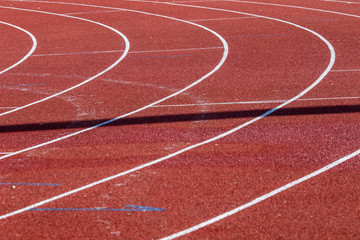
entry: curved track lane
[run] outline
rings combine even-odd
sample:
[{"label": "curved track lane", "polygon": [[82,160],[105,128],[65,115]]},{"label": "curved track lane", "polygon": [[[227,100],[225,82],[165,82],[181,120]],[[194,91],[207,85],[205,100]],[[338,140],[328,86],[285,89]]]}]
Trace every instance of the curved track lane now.
[{"label": "curved track lane", "polygon": [[[174,184],[183,185],[183,182],[176,182],[175,178],[176,179],[182,179],[179,175],[173,174],[174,180],[170,180],[169,176],[176,168],[170,170],[168,174],[165,174],[161,167],[160,168],[149,167],[151,166],[156,163],[166,160],[170,158],[176,158],[171,161],[169,165],[160,164],[161,166],[167,168],[172,166],[177,160],[181,160],[180,163],[184,164],[184,160],[188,158],[194,158],[190,156],[197,156],[193,153],[201,152],[205,150],[205,155],[209,155],[213,150],[211,150],[212,147],[218,145],[222,146],[224,145],[222,141],[226,141],[233,137],[227,137],[228,133],[229,134],[239,135],[234,133],[235,131],[241,129],[245,126],[248,126],[249,124],[257,122],[254,127],[252,127],[253,133],[256,126],[261,127],[264,123],[258,123],[258,120],[262,119],[264,120],[259,122],[265,122],[266,124],[277,118],[263,118],[272,114],[273,115],[277,113],[274,111],[280,111],[281,113],[285,113],[278,109],[286,105],[291,103],[293,105],[298,98],[299,98],[309,90],[316,85],[315,83],[295,97],[288,101],[270,110],[266,111],[259,117],[252,120],[248,121],[241,125],[223,134],[221,134],[216,137],[209,138],[209,139],[199,143],[191,145],[173,153],[174,154],[167,155],[166,157],[157,159],[156,161],[150,162],[139,167],[121,173],[95,183],[87,185],[83,188],[79,188],[75,190],[83,190],[86,188],[95,186],[96,184],[103,183],[117,177],[128,174],[141,169],[146,168],[150,168],[148,170],[144,170],[139,173],[138,172],[139,180],[143,179],[145,184],[146,180],[140,175],[148,176],[148,179],[152,179],[154,180],[158,178],[154,176],[149,176],[150,172],[156,169],[166,180],[164,181],[168,184]],[[291,183],[284,186],[268,193],[250,202],[232,210],[225,213],[215,218],[189,229],[174,235],[170,236],[169,238],[177,237],[191,232],[199,229],[215,222],[238,212],[250,206],[252,206],[266,199],[292,187],[324,172],[329,170],[331,168],[351,159],[351,158],[356,157],[359,153],[359,149],[348,156],[344,157],[337,161],[330,164],[323,168],[305,176],[294,181],[292,180],[296,179],[296,175],[292,176],[290,174],[287,180],[278,182],[278,183],[283,182],[289,182],[288,180],[292,181]],[[132,235],[133,237],[137,236],[141,237],[148,236],[154,236],[153,234],[157,232],[156,236],[162,235],[163,233],[168,232],[168,233],[172,231],[172,229],[181,229],[180,225],[181,226],[188,226],[188,224],[183,222],[178,225],[180,226],[169,226],[169,224],[162,223],[162,226],[168,225],[170,228],[161,234],[154,229],[154,233],[151,233],[152,231],[145,233],[139,233],[139,235]],[[159,203],[163,202],[165,199],[170,199],[167,201],[173,201],[177,198],[176,193],[180,197],[181,192],[186,192],[185,190],[178,187],[174,187],[173,191],[168,198],[165,197],[164,200],[154,200],[154,203],[158,202]],[[186,179],[186,177],[193,175],[193,177],[199,175],[207,178],[210,176],[208,173],[202,172],[196,173],[192,170],[188,169],[188,170],[183,171],[183,179]],[[192,204],[198,203],[199,209],[195,209],[200,211],[200,206],[208,201],[212,202],[211,201],[211,197],[210,199],[205,198],[203,199],[190,199],[190,203],[192,200]],[[332,58],[328,67],[320,76],[317,83],[319,83],[321,79],[325,77],[325,72],[328,73],[331,69],[331,67],[334,63],[335,58]],[[228,205],[227,203],[221,205],[219,210],[224,209],[229,209],[229,206],[234,206],[230,202],[232,202],[231,197],[225,201],[229,201]],[[204,212],[202,215],[200,213],[195,219],[207,219],[209,214]],[[173,207],[172,212],[177,207],[181,206],[181,204],[173,202],[173,203],[169,204],[169,208],[171,206]],[[64,200],[58,204],[67,206],[73,203],[68,200]],[[109,195],[113,194],[111,189],[110,184],[106,184],[105,189],[110,189],[106,191]],[[213,10],[217,11],[214,6],[211,8],[202,6],[201,8],[213,11]],[[273,183],[269,182],[269,186],[265,189],[272,189],[270,185],[274,185],[277,181],[273,180]],[[200,193],[205,193],[205,189],[208,189],[210,186],[205,185],[204,190],[200,190],[199,189]],[[75,192],[72,191],[65,193],[65,195],[58,195],[58,197],[62,197]],[[316,35],[316,33],[311,31],[314,34],[324,41],[327,41],[320,35]],[[96,192],[99,191],[104,193],[104,189],[102,190],[97,188],[92,191]],[[232,13],[238,13],[234,10],[229,10],[223,9],[222,11],[229,11]],[[140,200],[141,193],[134,192],[134,197],[138,195]],[[139,226],[135,226],[135,230],[138,229],[143,231],[144,229]],[[183,210],[188,213],[188,209],[178,209],[179,213]],[[114,234],[119,236],[120,232],[113,231],[112,235]],[[294,120],[294,127],[298,122],[303,120]],[[99,130],[95,133],[98,134],[106,131]],[[205,236],[210,233],[200,232],[205,235],[198,235],[200,236]],[[333,50],[330,44],[327,45],[332,52]],[[90,201],[95,198],[91,197],[90,196],[87,201]],[[182,160],[176,155],[182,154]],[[158,194],[165,194],[162,189]],[[205,143],[211,145],[210,147],[205,147]],[[219,237],[224,237],[223,233],[220,233]],[[123,233],[126,234],[120,236],[126,236],[130,237],[127,233]],[[204,122],[203,125],[205,126],[210,123]],[[280,122],[282,121],[280,117],[279,119],[275,121]],[[200,162],[197,163],[193,166],[197,166],[201,161],[199,157]],[[281,20],[279,21],[284,23],[288,21]],[[246,134],[250,134],[248,133],[252,131],[249,129],[251,131],[245,131]],[[182,205],[183,207],[188,206],[183,203]],[[190,152],[183,156],[186,151]],[[133,197],[129,196],[128,199],[133,199]],[[280,139],[280,136],[277,136],[276,139]],[[231,171],[228,172],[229,176],[231,175]],[[127,177],[126,179],[130,180],[131,177]],[[33,208],[39,205],[32,205]],[[220,141],[219,140],[224,137],[224,140]],[[219,159],[223,159],[223,157],[219,156]],[[179,218],[183,221],[187,219]],[[298,134],[297,136],[300,140],[301,139]],[[256,187],[260,190],[262,187]],[[53,201],[58,198],[52,198]],[[41,203],[51,202],[47,200],[47,201]],[[136,218],[134,215],[131,219]],[[292,26],[300,26],[296,24]],[[225,149],[218,151],[226,151]],[[156,185],[156,181],[152,184]],[[173,222],[169,218],[168,221]],[[354,125],[355,130],[357,125]],[[225,180],[230,182],[230,179]],[[258,191],[259,194],[263,191]],[[228,195],[233,197],[233,194]],[[197,221],[198,223],[198,220],[193,221],[193,223]],[[130,128],[135,130],[137,128]],[[266,169],[266,162],[264,165]],[[257,14],[256,17],[260,17]],[[272,17],[267,19],[273,19]],[[210,152],[206,152],[207,149]],[[195,177],[193,181],[195,183]],[[129,188],[131,185],[129,182]],[[87,195],[85,193],[81,195]],[[25,209],[25,210],[29,210],[29,208]],[[214,214],[210,214],[211,217]],[[128,221],[131,221],[129,217]],[[128,234],[131,234],[131,230]],[[307,170],[303,173],[308,172]],[[73,198],[75,201],[76,197]],[[256,15],[251,15],[254,17]],[[109,121],[105,123],[110,123]],[[196,150],[195,148],[200,148]],[[284,172],[289,172],[285,170]],[[74,202],[75,204],[78,200]],[[217,210],[213,212],[218,212]],[[163,186],[160,188],[163,189]],[[306,28],[302,28],[303,30]],[[301,119],[300,117],[297,119]],[[192,184],[190,181],[190,185]],[[21,211],[25,211],[24,210],[20,210]],[[290,122],[292,121],[287,120]],[[271,132],[275,131],[268,131]],[[221,165],[225,166],[224,164]],[[334,51],[333,54],[334,57]],[[321,121],[321,119],[318,120]],[[185,124],[182,125],[185,126]],[[240,201],[243,202],[243,200]],[[254,170],[249,170],[252,171]],[[39,213],[34,213],[37,214]],[[7,215],[2,215],[5,216]]]},{"label": "curved track lane", "polygon": [[10,66],[2,70],[0,70],[0,74],[2,74],[14,68],[25,61],[27,59],[32,55],[35,50],[37,46],[37,42],[35,37],[33,34],[26,30],[20,27],[6,22],[0,21],[0,24],[6,25],[21,31],[28,35],[31,39],[32,43],[32,46],[28,53],[18,61]]},{"label": "curved track lane", "polygon": [[[88,79],[78,84],[52,95],[36,101],[27,104],[10,110],[2,113],[0,113],[0,117],[9,114],[29,107],[46,101],[53,98],[57,97],[62,94],[66,93],[75,89],[97,78],[105,73],[109,71],[117,65],[124,59],[128,52],[130,48],[130,44],[126,36],[117,30],[111,27],[101,23],[86,19],[73,16],[64,15],[62,14],[52,13],[36,10],[19,9],[19,8],[1,6],[1,8],[17,10],[21,11],[38,13],[43,14],[47,14],[57,16],[74,19],[83,21],[95,24],[101,26],[110,30],[122,37],[125,42],[125,47],[124,51],[118,59],[111,65],[107,68]],[[35,50],[36,44],[36,39],[35,41],[34,46],[31,52],[27,55],[25,59]],[[12,67],[12,68],[24,61],[21,62]]]}]

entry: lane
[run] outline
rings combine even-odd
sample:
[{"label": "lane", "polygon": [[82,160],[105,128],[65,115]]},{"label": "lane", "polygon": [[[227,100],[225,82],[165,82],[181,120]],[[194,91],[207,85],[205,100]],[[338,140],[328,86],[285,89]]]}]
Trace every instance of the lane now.
[{"label": "lane", "polygon": [[[140,183],[144,184],[144,182],[148,182],[150,178],[151,179],[154,179],[148,171],[142,171],[142,174],[145,176],[139,177],[136,180],[138,184]],[[157,168],[153,169],[153,168],[150,170],[156,170],[162,172],[157,174],[163,174],[158,178],[164,177],[162,178],[167,178],[165,177],[172,174],[170,173],[176,173],[176,170],[169,170],[170,174],[164,174],[162,170]],[[189,174],[188,172],[187,174],[188,169],[186,167],[182,172],[185,177],[190,176],[189,179],[190,180],[194,173]],[[178,178],[179,182],[183,182],[185,178],[186,177],[180,178],[178,175],[174,174],[173,178],[175,176]],[[71,203],[71,201],[66,201],[62,203],[66,205],[72,204]],[[174,192],[174,189],[167,188],[167,191],[160,191],[161,192],[169,192],[170,190]],[[177,209],[180,213],[180,211],[184,211],[184,205],[182,205],[182,208]],[[169,185],[173,184],[177,181],[167,181]],[[207,152],[206,150],[212,149],[210,148],[208,149],[206,149],[199,152],[202,153],[202,154]],[[188,206],[191,206],[195,203],[190,201]],[[206,172],[206,171],[202,172],[201,171],[200,176],[205,177],[204,176],[203,173]],[[184,191],[184,189],[180,189],[182,188],[176,190],[179,192]],[[318,120],[320,121],[324,121],[324,118],[322,117]],[[268,181],[274,181],[274,179],[270,178],[268,178]],[[355,124],[352,129],[356,130],[357,128]],[[319,132],[324,131],[325,131],[327,127],[324,128]],[[272,134],[274,134],[276,137],[276,131],[273,131]],[[293,122],[295,123],[299,121],[300,120],[294,120]],[[212,190],[210,186],[205,185],[210,189],[208,190]],[[294,176],[288,176],[288,179],[292,178]],[[228,178],[225,178],[224,181],[229,181]],[[155,196],[151,198],[154,199],[156,199],[157,196]],[[99,189],[100,192],[105,190],[103,189]],[[173,228],[177,228],[178,226],[174,225]],[[302,120],[306,123],[307,120],[306,119]],[[275,170],[274,168],[273,171],[270,175],[271,176]],[[140,196],[144,194],[142,193],[138,193]],[[255,188],[259,188],[260,187],[255,185]],[[256,132],[260,133],[262,131],[260,130]],[[260,171],[259,175],[264,173]],[[132,199],[136,199],[136,197],[131,197]],[[141,229],[141,227],[137,227],[136,229]],[[346,120],[346,117],[341,118],[345,120]],[[132,187],[135,188],[136,188],[136,184]],[[331,133],[331,135],[335,136],[336,135]],[[82,198],[79,198],[79,201],[81,201]],[[107,188],[106,186],[106,189],[113,189],[111,188]],[[281,120],[277,120],[280,122],[281,124]],[[282,135],[282,138],[286,137]],[[198,181],[199,179],[200,181],[201,177],[199,177]],[[155,202],[156,202],[156,200],[151,200]],[[230,204],[224,204],[227,206]],[[109,221],[115,221],[110,219]],[[258,175],[254,174],[255,177]],[[184,161],[180,161],[183,163],[184,163]],[[211,170],[207,169],[207,171],[209,171]],[[216,171],[213,172],[215,173],[214,176],[216,173]],[[159,194],[159,192],[158,190],[157,194]],[[131,220],[127,220],[130,222],[131,222]],[[348,131],[347,134],[350,134]],[[226,174],[229,175],[229,172]],[[288,118],[287,121],[289,121],[290,122]],[[349,148],[351,149],[351,145]],[[264,171],[267,169],[263,169]],[[158,203],[160,202],[158,199]],[[165,222],[164,225],[165,226],[166,226]],[[334,147],[336,146],[331,145]],[[190,167],[191,165],[187,166]],[[284,181],[284,179],[281,180]],[[161,183],[161,181],[158,182]],[[130,185],[129,188],[131,188]],[[149,186],[150,188],[152,187],[150,186]],[[206,196],[205,193],[204,196]],[[216,196],[216,194],[213,195]],[[194,197],[195,198],[199,196]],[[193,209],[192,209],[193,211],[195,210]],[[330,119],[332,118],[327,118]],[[241,179],[240,177],[239,180]],[[141,180],[143,181],[138,181]],[[195,199],[190,199],[193,200]]]},{"label": "lane", "polygon": [[[0,74],[2,74],[14,68],[23,62],[32,55],[35,50],[37,46],[37,42],[35,37],[33,34],[26,30],[20,27],[6,22],[0,21],[0,24],[8,26],[12,28],[14,28],[21,31],[30,37],[32,42],[32,45],[29,51],[21,59],[9,66],[4,69],[0,69]],[[1,67],[3,67],[2,65],[6,65],[9,63],[3,63],[4,59],[7,61],[12,60],[7,53],[7,49],[5,49],[1,51],[1,57],[0,55],[1,60]],[[13,50],[13,48],[16,48],[16,51],[19,51],[22,44],[17,44],[17,46],[15,46],[7,47]],[[8,46],[7,42],[0,44],[3,46]],[[5,34],[2,34],[2,35],[4,39]],[[10,36],[11,34],[6,33]]]},{"label": "lane", "polygon": [[123,53],[121,55],[115,62],[105,69],[95,75],[80,83],[64,90],[57,93],[33,102],[23,105],[2,113],[0,113],[0,117],[32,106],[46,101],[73,90],[93,80],[107,72],[113,68],[117,65],[124,59],[128,52],[130,48],[130,44],[126,36],[117,30],[111,27],[101,23],[77,17],[64,15],[62,14],[51,13],[42,11],[34,10],[29,10],[10,7],[1,6],[1,8],[36,13],[45,14],[62,17],[74,19],[87,22],[98,25],[102,27],[106,28],[114,32],[120,36],[124,41],[126,45],[125,44],[125,49]]},{"label": "lane", "polygon": [[[210,224],[212,224],[223,219],[224,218],[243,210],[246,208],[258,203],[274,195],[295,185],[319,174],[329,170],[333,167],[334,167],[351,159],[358,156],[360,152],[357,150],[351,154],[332,163],[319,170],[312,173],[289,184],[285,185],[282,187],[274,191],[264,195],[239,207],[234,209],[231,211],[227,212],[207,221],[183,231],[163,239],[172,239],[181,236],[185,235],[193,231],[195,231]],[[206,231],[200,231],[200,233],[193,235],[191,235],[191,237],[196,238],[202,236],[202,237],[206,236],[211,232],[213,233],[211,234],[216,234],[218,236],[225,236],[226,234],[227,233],[233,236],[235,235],[236,237],[236,234],[232,235],[225,226],[226,224],[227,223],[223,223],[221,226],[220,224],[215,227],[209,229],[208,227]],[[232,220],[231,225],[233,228],[230,227],[229,229],[236,229],[240,232],[244,232],[242,233],[245,234],[243,229],[236,227],[235,226],[239,224],[239,220],[235,220],[233,217]],[[353,227],[357,225],[352,224],[352,228],[350,223],[349,227],[347,226],[348,231],[346,233],[347,236],[355,236],[352,234],[357,234],[355,229]],[[293,236],[287,232],[278,228],[275,229],[278,229],[271,233],[271,236],[275,237],[284,232],[283,234],[287,234],[289,236]],[[341,118],[343,119],[348,119],[348,122],[351,122],[352,124],[356,124],[355,117],[356,115],[351,115],[347,116]],[[350,148],[356,146],[356,138],[357,140],[356,134],[349,134],[351,135],[355,135],[355,136],[351,138],[351,142],[352,140],[354,145],[350,144],[349,143],[350,147],[348,151],[352,149]],[[266,214],[272,210],[262,207],[259,208],[262,208],[262,213]],[[354,88],[344,87],[344,89],[351,89],[355,90],[351,92],[357,93],[356,89],[360,89],[359,88],[355,86]],[[355,130],[359,128],[358,127],[354,127],[350,125],[341,126],[343,127],[341,128],[347,127]],[[304,237],[305,236],[304,234],[300,234],[298,228],[295,228],[296,232],[300,236]],[[259,237],[259,235],[252,233],[255,235],[248,235],[249,238]],[[327,122],[328,120],[332,118],[328,118],[322,117],[322,121]],[[279,207],[276,208],[283,213],[286,212]],[[302,187],[302,189],[307,189],[304,191],[312,191],[306,187]],[[330,230],[331,234],[338,234],[338,232],[331,231]],[[252,213],[246,215],[250,217],[250,219],[252,219],[251,214]],[[322,90],[322,93],[328,93],[328,91],[326,91]],[[314,96],[319,96],[319,94],[315,92]],[[246,228],[247,224],[240,224]],[[296,208],[296,204],[295,202],[292,206]],[[315,206],[313,211],[318,211]],[[341,208],[347,207],[346,206],[346,205],[342,205]],[[332,225],[332,222],[331,224],[327,221],[325,222],[330,225]],[[356,189],[356,185],[351,187]],[[312,234],[314,234],[313,228],[312,230],[311,228]],[[356,63],[359,61],[354,61],[352,63]],[[288,216],[288,219],[291,219],[291,216]],[[305,235],[307,236],[309,237],[314,235]],[[285,196],[291,196],[291,194],[289,194]],[[341,55],[343,61],[344,59],[342,54],[342,56]],[[356,163],[356,160],[351,162]],[[251,220],[251,222],[256,222],[256,220],[255,221]],[[271,209],[273,207],[269,204]],[[253,214],[258,215],[256,212]],[[340,90],[340,92],[345,92],[341,90]],[[329,95],[332,95],[331,91]],[[237,219],[238,219],[242,217],[237,217]],[[306,227],[310,228],[312,227],[308,226]],[[327,229],[330,226],[326,226]],[[257,218],[255,216],[254,219],[256,219]],[[227,222],[228,225],[230,223],[228,222]],[[328,235],[328,236],[332,236],[333,235]],[[349,203],[353,204],[353,202]],[[316,219],[320,221],[322,220]],[[320,228],[318,230],[322,231],[320,229]],[[241,235],[239,236],[243,236],[245,235]],[[341,138],[341,136],[338,137]],[[339,208],[339,206],[336,207]],[[302,203],[297,203],[300,204]],[[294,227],[293,230],[294,231]]]},{"label": "lane", "polygon": [[[196,81],[189,85],[185,88],[181,90],[177,90],[176,92],[169,96],[157,101],[157,102],[150,104],[154,105],[158,102],[164,101],[166,99],[181,93],[185,91],[186,89],[191,87],[199,83],[218,70],[225,60],[227,55],[227,46],[226,41],[222,39],[220,35],[213,31],[200,25],[192,23],[189,23],[189,25],[205,30],[213,35],[218,38],[222,42],[223,46],[225,49],[223,53],[219,63],[209,72]],[[88,131],[92,130],[101,126],[115,121],[119,118],[125,117],[125,116],[144,109],[150,107],[150,105],[149,105],[142,108],[132,112],[132,113],[126,114],[117,118],[111,119],[110,120],[96,125],[92,127],[81,130],[64,136],[51,141],[46,142],[42,144],[15,152],[12,153],[1,157],[3,159],[7,158],[11,156],[16,155],[22,152],[28,151],[57,141],[60,141],[78,134]],[[185,21],[176,19],[164,16],[163,18],[178,21],[182,23],[188,23]],[[151,14],[146,14],[149,15],[153,15]],[[34,197],[38,197],[40,196],[36,196]],[[173,42],[170,43],[173,44]],[[159,15],[154,15],[157,16]]]},{"label": "lane", "polygon": [[[184,149],[189,150],[193,148],[195,146],[193,145],[192,147],[187,149],[186,148]],[[214,141],[217,139],[214,138],[209,140]],[[265,116],[271,113],[267,112],[266,115],[263,116]],[[206,142],[201,143],[204,144],[208,142]],[[329,69],[331,68],[327,69],[327,70],[331,70]],[[180,154],[180,152],[177,153]],[[106,179],[109,180],[111,179]],[[172,157],[171,155],[170,157]],[[90,186],[89,184],[88,186]],[[251,123],[251,122],[250,121],[250,123]],[[244,126],[245,126],[245,125],[244,124]],[[242,127],[243,127],[243,126],[242,125]],[[239,129],[240,129],[240,128],[239,127]],[[225,135],[224,134],[224,136],[225,136]],[[199,144],[199,146],[200,146],[200,145]],[[196,147],[197,147],[197,146],[196,145]],[[164,160],[165,160],[165,159],[164,158]]]}]

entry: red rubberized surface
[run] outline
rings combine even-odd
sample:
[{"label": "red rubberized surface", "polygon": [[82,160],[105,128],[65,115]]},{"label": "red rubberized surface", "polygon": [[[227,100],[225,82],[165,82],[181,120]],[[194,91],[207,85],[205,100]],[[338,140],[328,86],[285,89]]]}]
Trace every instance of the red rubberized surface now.
[{"label": "red rubberized surface", "polygon": [[[185,230],[178,238],[187,239],[360,239],[359,163],[360,127],[360,48],[360,2],[260,0],[251,2],[229,1],[148,2],[144,1],[84,0],[58,1],[0,1],[0,71],[12,66],[29,52],[33,44],[30,37],[12,25],[26,30],[36,37],[37,47],[33,54],[14,68],[0,75],[0,235],[2,239],[160,239]],[[267,194],[326,166],[330,167],[321,173],[270,197]],[[263,200],[218,221],[206,222],[263,196]],[[295,100],[255,122],[249,122],[290,99]],[[130,211],[128,205],[148,207],[148,211]],[[172,95],[199,80],[203,81],[176,95]],[[329,165],[352,154],[350,158],[336,166]],[[325,72],[324,79],[312,88],[308,88]],[[230,134],[223,134],[243,124],[249,124]],[[298,99],[293,98],[306,89],[310,90]],[[126,58],[114,65],[124,53]],[[90,79],[86,84],[67,90]],[[195,230],[191,228],[202,223],[202,227]],[[105,180],[97,185],[89,185],[100,180]],[[333,54],[327,42],[335,49]]]}]

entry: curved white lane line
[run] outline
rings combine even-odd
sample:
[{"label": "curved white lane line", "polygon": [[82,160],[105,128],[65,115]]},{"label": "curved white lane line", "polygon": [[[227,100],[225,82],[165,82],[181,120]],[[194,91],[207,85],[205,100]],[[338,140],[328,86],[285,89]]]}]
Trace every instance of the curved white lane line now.
[{"label": "curved white lane line", "polygon": [[[140,112],[151,107],[168,99],[178,95],[198,84],[216,72],[224,63],[228,55],[228,45],[224,38],[214,31],[201,25],[183,20],[162,15],[137,11],[136,10],[120,9],[126,11],[139,13],[147,15],[160,17],[177,21],[190,24],[191,25],[199,27],[215,35],[222,42],[224,50],[223,55],[221,59],[217,65],[208,73],[196,81],[184,88],[166,97],[161,99],[141,108],[117,117],[108,121],[93,126],[53,140],[15,152],[0,157],[0,160],[25,152],[35,149],[60,141],[85,132],[90,131],[94,129],[110,123],[133,114]],[[98,181],[87,185],[64,193],[56,196],[31,205],[4,215],[0,215],[0,220],[23,212],[28,210],[45,204],[81,191],[102,183],[106,182],[110,180],[145,167],[155,164],[155,162],[151,162],[151,163],[139,166],[138,168],[134,168],[130,170],[125,173],[124,172]],[[26,1],[29,2],[45,2],[43,1]],[[83,6],[89,6],[91,5],[80,4]],[[90,6],[95,7],[101,8],[101,6]],[[55,4],[59,4],[56,1]],[[53,2],[46,2],[49,3],[53,3]]]},{"label": "curved white lane line", "polygon": [[[360,155],[360,148],[354,152],[332,163],[327,165],[322,168],[294,181],[287,184],[270,192],[259,197],[249,202],[231,210],[199,224],[184,230],[161,239],[162,240],[168,240],[177,238],[198,230],[221,220],[237,213],[243,210],[259,203],[300,183],[304,182],[335,167],[343,163],[356,156]],[[349,14],[319,9],[306,8],[302,7],[286,5],[274,4],[261,3],[257,2],[241,1],[226,0],[226,1],[237,2],[241,2],[257,4],[277,6],[285,7],[302,9],[323,12],[353,17],[360,18],[360,16]],[[171,5],[173,3],[167,3]]]},{"label": "curved white lane line", "polygon": [[[121,10],[138,13],[165,18],[173,20],[190,24],[201,28],[213,34],[218,38],[219,38],[223,45],[224,50],[223,55],[221,59],[217,65],[212,70],[202,77],[184,88],[168,96],[143,107],[133,111],[104,122],[82,130],[66,135],[62,137],[58,138],[33,146],[11,153],[11,154],[0,157],[0,160],[22,153],[54,143],[71,137],[94,129],[113,122],[120,119],[134,114],[142,111],[151,107],[168,99],[178,95],[198,84],[216,72],[224,63],[228,55],[228,44],[224,38],[214,31],[201,25],[183,20],[162,15],[126,9],[121,9]],[[89,6],[101,8],[101,6],[88,5],[84,4],[75,4],[55,2],[35,1],[29,0],[28,2],[37,2],[46,3],[63,4],[74,5]],[[27,11],[33,11],[32,9]],[[73,18],[78,18],[76,17],[70,17]]]},{"label": "curved white lane line", "polygon": [[13,109],[2,113],[0,113],[0,117],[20,110],[48,100],[75,89],[91,81],[107,72],[113,68],[123,60],[127,54],[130,48],[130,44],[127,38],[124,34],[117,30],[111,27],[101,23],[87,19],[73,16],[69,16],[67,15],[36,10],[25,9],[12,7],[0,6],[0,8],[17,10],[22,11],[28,12],[32,12],[44,14],[64,17],[83,21],[92,23],[103,27],[111,30],[121,36],[124,40],[126,45],[123,53],[117,61],[116,61],[110,66],[104,70],[100,72],[94,76],[80,83],[69,88],[52,95],[25,105]]},{"label": "curved white lane line", "polygon": [[[327,46],[329,50],[331,55],[329,63],[327,67],[324,72],[320,75],[316,81],[296,96],[282,104],[273,109],[268,111],[260,116],[249,121],[217,136],[204,141],[185,148],[163,157],[128,170],[120,173],[100,180],[64,193],[31,205],[7,214],[0,216],[0,219],[2,219],[21,213],[30,209],[38,207],[45,204],[59,199],[81,191],[122,176],[126,175],[130,173],[153,165],[164,161],[168,159],[198,147],[214,141],[229,135],[261,119],[301,97],[321,82],[324,77],[328,74],[334,64],[335,60],[335,52],[333,46],[323,37],[319,34],[311,30],[296,24],[282,20],[258,15],[220,9],[211,8],[194,6],[190,5],[181,5],[191,7],[200,8],[218,11],[231,12],[244,15],[255,16],[288,24],[309,32],[313,34],[323,41]],[[155,105],[169,98],[171,98],[167,97],[143,108],[133,112],[138,112]],[[227,48],[227,44],[223,38],[223,44],[226,44],[226,50]],[[181,91],[186,91],[189,87],[187,87]],[[174,96],[178,94],[173,94],[169,96]],[[109,123],[108,121],[101,126]],[[83,5],[81,4],[73,4],[76,5]],[[223,57],[222,61],[226,59]],[[174,4],[179,5],[181,4]]]},{"label": "curved white lane line", "polygon": [[192,227],[182,231],[161,239],[162,240],[167,240],[174,239],[179,237],[190,233],[205,227],[237,213],[243,210],[259,203],[271,197],[291,188],[310,179],[335,167],[360,154],[360,148],[358,150],[324,167],[305,176],[287,184],[270,192],[259,197],[249,202],[231,210],[215,217]]},{"label": "curved white lane line", "polygon": [[32,55],[32,54],[35,50],[37,46],[37,41],[34,35],[32,34],[28,31],[20,27],[6,22],[0,21],[0,24],[8,25],[9,26],[17,29],[25,33],[31,38],[32,42],[32,46],[29,52],[21,59],[17,62],[11,66],[1,71],[0,70],[0,74],[2,74],[14,68],[23,62]]},{"label": "curved white lane line", "polygon": [[318,9],[306,7],[297,6],[280,4],[271,3],[257,2],[248,1],[236,0],[222,0],[220,1],[230,2],[247,3],[251,4],[264,5],[274,6],[291,8],[307,10],[334,14],[346,16],[358,18],[360,18],[360,16],[346,13],[332,11],[330,10]]}]

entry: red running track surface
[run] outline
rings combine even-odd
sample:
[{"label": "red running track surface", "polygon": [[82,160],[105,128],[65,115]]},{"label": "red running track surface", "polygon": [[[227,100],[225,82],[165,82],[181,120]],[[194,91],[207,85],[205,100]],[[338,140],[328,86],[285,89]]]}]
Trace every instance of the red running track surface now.
[{"label": "red running track surface", "polygon": [[360,239],[359,165],[360,125],[360,48],[360,2],[308,0],[291,2],[282,0],[236,1],[161,1],[66,0],[61,1],[0,1],[0,116],[0,233],[2,239],[311,239]]}]

